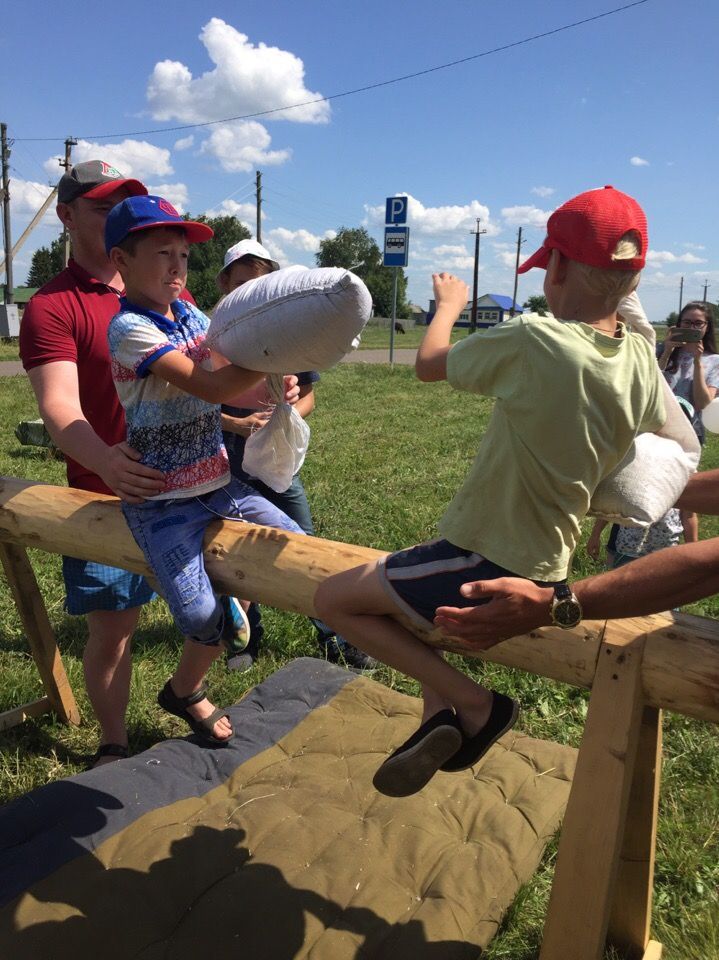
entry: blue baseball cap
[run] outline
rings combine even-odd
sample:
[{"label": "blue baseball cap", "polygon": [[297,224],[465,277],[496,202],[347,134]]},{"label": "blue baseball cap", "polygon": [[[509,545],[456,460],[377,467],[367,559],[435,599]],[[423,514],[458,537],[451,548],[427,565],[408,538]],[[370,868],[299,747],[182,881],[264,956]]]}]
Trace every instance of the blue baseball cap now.
[{"label": "blue baseball cap", "polygon": [[105,228],[105,247],[108,254],[112,248],[117,246],[131,233],[155,227],[179,226],[183,229],[189,243],[205,242],[214,236],[214,232],[207,224],[184,220],[168,200],[157,196],[130,196],[112,208],[107,217]]}]

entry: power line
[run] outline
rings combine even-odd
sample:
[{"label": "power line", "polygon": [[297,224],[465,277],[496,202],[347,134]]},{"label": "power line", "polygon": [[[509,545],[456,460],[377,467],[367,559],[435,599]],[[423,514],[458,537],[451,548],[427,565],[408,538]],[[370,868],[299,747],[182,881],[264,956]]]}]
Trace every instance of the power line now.
[{"label": "power line", "polygon": [[[291,110],[314,104],[336,100],[430,74],[482,58],[548,37],[628,10],[646,3],[651,0],[635,0],[631,3],[537,34],[472,55],[422,70],[390,79],[369,84],[347,91],[294,104],[286,105],[242,115],[214,120],[170,127],[96,135],[85,135],[77,139],[90,140],[99,140],[175,132],[206,127],[214,125],[257,118]],[[64,137],[25,137],[14,139],[22,142],[53,141]]]}]

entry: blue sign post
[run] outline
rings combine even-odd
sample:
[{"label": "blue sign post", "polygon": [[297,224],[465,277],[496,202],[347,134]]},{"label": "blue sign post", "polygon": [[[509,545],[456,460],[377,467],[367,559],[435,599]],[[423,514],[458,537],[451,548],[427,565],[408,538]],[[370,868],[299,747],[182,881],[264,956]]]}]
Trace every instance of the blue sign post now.
[{"label": "blue sign post", "polygon": [[398,267],[407,267],[408,258],[409,228],[406,226],[387,226],[385,229],[385,237],[383,261],[383,266]]},{"label": "blue sign post", "polygon": [[386,199],[385,238],[383,261],[383,265],[395,268],[394,277],[393,306],[390,333],[390,351],[389,362],[393,363],[398,277],[398,269],[407,266],[408,258],[409,228],[405,225],[407,220],[408,196],[395,196]]}]

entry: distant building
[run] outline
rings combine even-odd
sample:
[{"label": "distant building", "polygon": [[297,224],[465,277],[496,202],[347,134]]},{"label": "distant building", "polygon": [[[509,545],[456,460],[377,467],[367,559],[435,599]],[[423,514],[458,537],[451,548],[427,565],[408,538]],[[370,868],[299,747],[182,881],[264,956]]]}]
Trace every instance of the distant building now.
[{"label": "distant building", "polygon": [[[486,294],[477,298],[477,327],[486,328],[510,318],[513,298],[496,294]],[[462,327],[471,327],[472,303],[470,299],[455,326]],[[436,300],[431,299],[425,322],[429,324],[436,311]],[[524,309],[515,303],[515,314],[521,314]]]},{"label": "distant building", "polygon": [[[32,296],[36,293],[39,288],[23,286],[13,287],[13,302],[18,305],[19,313],[21,317],[27,303]],[[4,287],[0,283],[0,302],[4,304]]]}]

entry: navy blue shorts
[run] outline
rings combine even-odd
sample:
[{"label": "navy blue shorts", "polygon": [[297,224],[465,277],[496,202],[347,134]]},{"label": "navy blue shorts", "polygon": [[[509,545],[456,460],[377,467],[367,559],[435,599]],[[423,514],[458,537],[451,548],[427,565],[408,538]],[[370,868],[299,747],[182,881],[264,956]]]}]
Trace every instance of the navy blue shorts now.
[{"label": "navy blue shorts", "polygon": [[473,607],[487,603],[488,599],[477,600],[466,598],[460,594],[460,587],[468,582],[518,576],[518,574],[496,565],[479,554],[456,546],[443,538],[388,555],[379,561],[379,568],[387,591],[399,608],[414,622],[423,628],[432,627],[437,607],[446,605],[460,608]]}]

